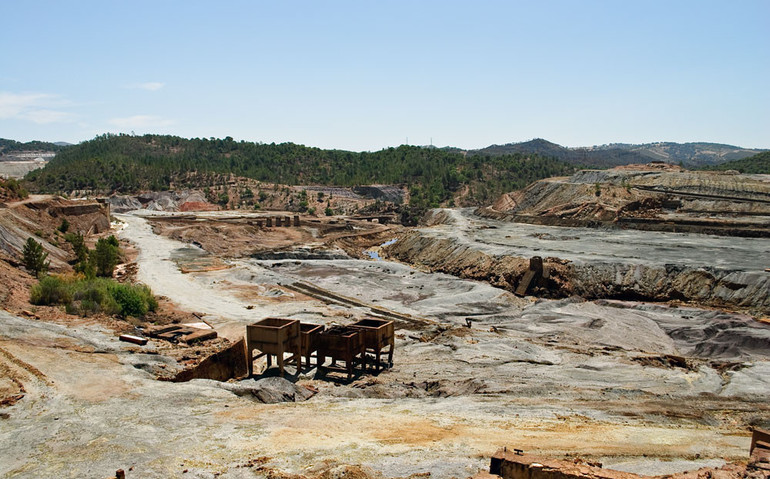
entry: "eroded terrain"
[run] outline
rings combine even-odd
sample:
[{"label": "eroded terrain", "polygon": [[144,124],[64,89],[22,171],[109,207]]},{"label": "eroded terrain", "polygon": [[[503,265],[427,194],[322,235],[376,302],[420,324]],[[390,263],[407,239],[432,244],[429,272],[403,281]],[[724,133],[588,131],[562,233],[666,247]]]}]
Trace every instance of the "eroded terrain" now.
[{"label": "eroded terrain", "polygon": [[[747,457],[750,425],[768,426],[767,394],[770,389],[770,327],[749,314],[680,304],[603,300],[522,298],[491,284],[393,262],[359,259],[365,250],[388,254],[407,238],[398,230],[373,225],[365,236],[315,226],[269,231],[251,243],[236,239],[225,244],[228,228],[216,222],[229,215],[214,213],[185,225],[154,221],[156,233],[144,215],[122,215],[121,236],[137,246],[137,278],[180,307],[208,321],[224,338],[242,338],[246,324],[273,315],[326,325],[345,324],[368,315],[392,315],[397,324],[394,367],[376,375],[316,380],[313,369],[290,379],[318,392],[307,401],[268,405],[230,391],[254,382],[221,383],[203,378],[184,383],[157,382],[154,371],[178,367],[156,340],[142,347],[119,342],[114,332],[96,323],[68,327],[0,313],[0,365],[25,393],[24,399],[5,409],[0,424],[0,443],[3,447],[0,475],[16,477],[107,477],[120,467],[136,477],[244,477],[327,473],[340,464],[363,465],[363,474],[391,477],[430,473],[432,478],[467,477],[486,467],[490,453],[504,444],[546,455],[582,455],[637,472],[667,473]],[[455,221],[422,232],[486,247],[490,255],[511,254],[515,236],[522,261],[547,243],[562,257],[569,240],[549,242],[513,224],[478,219],[465,212],[450,212]],[[743,270],[767,276],[750,258],[760,243],[720,242],[693,236],[691,240],[711,242],[703,261],[745,248]],[[644,244],[656,251],[671,250],[670,263],[689,262],[687,242],[651,235]],[[652,256],[619,240],[615,249],[604,243],[596,252],[627,264]],[[584,237],[588,232],[539,230],[539,234]],[[206,231],[205,239],[191,244],[195,232]],[[574,249],[591,255],[586,240]]]}]

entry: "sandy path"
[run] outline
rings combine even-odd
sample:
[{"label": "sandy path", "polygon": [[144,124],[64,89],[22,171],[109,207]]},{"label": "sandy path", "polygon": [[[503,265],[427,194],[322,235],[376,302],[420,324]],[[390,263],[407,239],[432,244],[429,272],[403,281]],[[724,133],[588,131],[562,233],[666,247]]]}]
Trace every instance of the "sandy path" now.
[{"label": "sandy path", "polygon": [[136,260],[138,267],[137,280],[149,286],[156,295],[167,297],[183,310],[199,314],[223,336],[231,340],[238,340],[245,335],[245,325],[270,316],[288,317],[319,318],[331,314],[324,304],[310,298],[288,301],[277,301],[267,296],[259,295],[267,290],[264,286],[293,280],[247,261],[227,261],[229,268],[215,271],[188,273],[183,273],[172,258],[172,253],[182,248],[193,248],[193,246],[153,233],[151,226],[145,218],[129,214],[115,215],[125,223],[118,235],[135,243],[139,252]]},{"label": "sandy path", "polygon": [[166,296],[191,311],[195,311],[222,318],[226,317],[247,319],[250,315],[246,309],[246,304],[216,286],[216,273],[209,275],[211,279],[207,285],[189,275],[183,274],[170,258],[173,251],[186,246],[184,243],[154,234],[149,223],[143,218],[131,215],[115,215],[126,223],[119,235],[135,243],[139,251],[137,259],[138,268],[137,279],[150,287],[155,294]]}]

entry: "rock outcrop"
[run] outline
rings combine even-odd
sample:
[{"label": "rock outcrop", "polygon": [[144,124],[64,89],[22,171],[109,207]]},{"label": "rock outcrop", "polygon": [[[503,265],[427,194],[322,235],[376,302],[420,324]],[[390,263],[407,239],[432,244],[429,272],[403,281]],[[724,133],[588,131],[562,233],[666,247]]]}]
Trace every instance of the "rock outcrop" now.
[{"label": "rock outcrop", "polygon": [[238,396],[245,397],[249,397],[259,402],[267,404],[272,404],[284,402],[299,402],[304,401],[312,397],[315,393],[309,389],[291,382],[286,379],[279,377],[268,377],[258,380],[247,379],[236,383],[219,383],[215,385],[229,391]]},{"label": "rock outcrop", "polygon": [[150,192],[135,196],[115,196],[109,197],[105,200],[111,205],[113,212],[122,213],[139,209],[145,209],[153,211],[202,211],[219,210],[218,206],[208,202],[205,196],[202,192],[194,190],[181,190],[174,191]]}]

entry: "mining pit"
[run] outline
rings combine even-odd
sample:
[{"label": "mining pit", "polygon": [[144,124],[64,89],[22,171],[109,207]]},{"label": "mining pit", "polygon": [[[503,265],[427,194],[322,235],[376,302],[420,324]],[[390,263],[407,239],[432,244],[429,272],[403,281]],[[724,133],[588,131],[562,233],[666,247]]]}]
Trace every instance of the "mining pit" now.
[{"label": "mining pit", "polygon": [[[631,472],[665,474],[747,460],[753,426],[770,427],[770,324],[766,323],[769,279],[766,240],[673,233],[531,226],[475,216],[471,210],[434,211],[432,226],[410,230],[363,220],[328,219],[280,227],[257,226],[258,213],[211,212],[183,215],[141,211],[121,214],[119,236],[136,246],[136,280],[210,326],[235,349],[249,325],[271,316],[332,328],[371,318],[387,319],[396,325],[392,367],[319,377],[314,368],[287,366],[285,383],[263,358],[253,363],[255,378],[198,378],[180,382],[157,380],[175,378],[186,369],[155,339],[142,346],[119,341],[115,332],[97,322],[63,325],[0,312],[0,369],[6,377],[0,387],[24,397],[0,411],[1,476],[12,477],[108,477],[123,468],[127,477],[469,477],[488,467],[490,455],[503,445],[550,457],[578,456]],[[548,277],[521,295],[515,295],[533,256],[541,256]],[[696,291],[683,290],[670,298],[661,292],[691,270],[705,278]],[[221,355],[220,362],[237,362],[238,355]]]}]

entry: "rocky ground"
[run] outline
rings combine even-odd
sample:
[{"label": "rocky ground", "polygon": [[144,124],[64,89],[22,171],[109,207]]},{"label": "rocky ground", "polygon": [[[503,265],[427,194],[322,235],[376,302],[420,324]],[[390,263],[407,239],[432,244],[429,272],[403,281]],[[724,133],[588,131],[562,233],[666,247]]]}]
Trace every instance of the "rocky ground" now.
[{"label": "rocky ground", "polygon": [[[547,455],[581,455],[634,471],[673,472],[747,457],[750,425],[767,426],[770,328],[748,314],[676,304],[600,300],[520,298],[491,284],[386,261],[361,260],[367,251],[385,255],[408,239],[399,231],[372,225],[365,232],[318,225],[259,237],[249,245],[247,227],[215,215],[183,224],[123,214],[120,236],[136,246],[135,278],[149,285],[182,315],[194,314],[213,325],[224,339],[242,338],[246,324],[272,315],[327,325],[346,324],[373,313],[391,312],[397,319],[394,367],[378,374],[357,375],[350,383],[334,375],[322,381],[312,369],[288,378],[297,383],[280,394],[299,401],[264,405],[254,379],[224,383],[200,378],[183,384],[155,380],[159,370],[178,368],[181,357],[167,352],[167,343],[153,340],[145,347],[117,341],[115,329],[98,321],[56,322],[0,313],[0,369],[11,379],[0,384],[19,400],[0,409],[1,475],[12,477],[108,477],[123,468],[129,477],[395,477],[399,476],[466,477],[487,466],[489,454],[504,444]],[[437,231],[489,241],[505,224],[473,219],[461,225],[433,227]],[[273,376],[260,361],[256,373]],[[230,229],[240,233],[225,247]],[[713,256],[728,247],[714,244]],[[281,255],[265,254],[275,248]]]},{"label": "rocky ground", "polygon": [[698,234],[654,232],[605,228],[574,228],[530,225],[481,218],[465,210],[436,210],[431,220],[432,227],[410,230],[398,242],[385,248],[385,253],[398,260],[463,277],[483,280],[515,292],[529,266],[529,259],[535,256],[542,257],[547,271],[543,280],[531,289],[539,295],[549,297],[565,297],[576,295],[586,298],[605,298],[668,301],[674,300],[744,310],[759,317],[770,314],[770,275],[766,270],[770,264],[765,263],[766,238],[736,238]]}]

